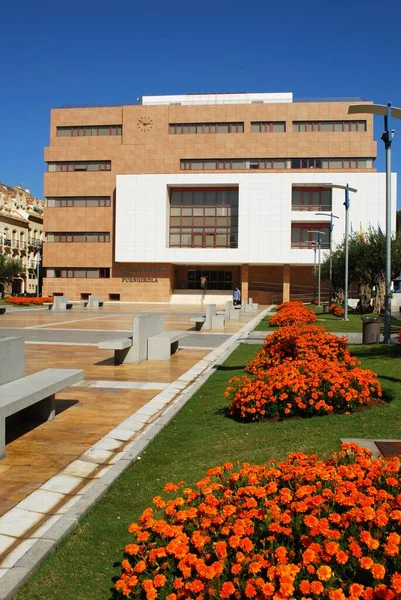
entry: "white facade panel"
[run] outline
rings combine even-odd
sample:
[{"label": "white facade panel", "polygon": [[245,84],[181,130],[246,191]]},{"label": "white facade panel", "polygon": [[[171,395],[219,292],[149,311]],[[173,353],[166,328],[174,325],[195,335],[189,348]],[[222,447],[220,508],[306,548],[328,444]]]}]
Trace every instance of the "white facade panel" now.
[{"label": "white facade panel", "polygon": [[[385,173],[320,173],[315,171],[310,173],[246,173],[127,175],[117,175],[115,257],[117,262],[137,262],[222,265],[237,264],[283,264],[302,265],[313,264],[313,249],[291,249],[291,222],[329,222],[329,217],[316,216],[313,211],[291,211],[292,186],[299,184],[330,184],[349,185],[359,191],[350,194],[350,225],[352,231],[366,230],[371,226],[375,228],[379,225],[385,232]],[[168,194],[169,187],[202,186],[239,186],[239,236],[237,249],[199,248],[168,248],[169,213]],[[332,211],[340,218],[334,220],[333,247],[343,239],[345,222],[344,195],[343,190],[333,189]],[[396,201],[396,174],[392,174],[392,224],[395,231]]]}]

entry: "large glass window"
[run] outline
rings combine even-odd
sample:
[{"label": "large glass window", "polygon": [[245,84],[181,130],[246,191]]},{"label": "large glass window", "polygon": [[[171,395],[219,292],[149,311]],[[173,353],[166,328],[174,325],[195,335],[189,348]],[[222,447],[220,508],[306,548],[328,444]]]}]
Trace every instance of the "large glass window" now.
[{"label": "large glass window", "polygon": [[217,248],[238,248],[238,188],[172,188],[170,192],[170,222],[169,243],[170,247]]},{"label": "large glass window", "polygon": [[355,121],[349,120],[344,121],[293,121],[293,131],[296,132],[364,132],[367,130],[367,125],[366,120]]},{"label": "large glass window", "polygon": [[48,232],[46,240],[48,243],[57,242],[66,242],[87,243],[110,242],[110,233],[108,232]]},{"label": "large glass window", "polygon": [[223,133],[244,133],[244,122],[222,122],[220,123],[169,123],[169,134],[200,134]]},{"label": "large glass window", "polygon": [[306,188],[306,187],[294,187],[292,189],[292,211],[331,211],[332,205],[332,192],[331,188],[317,187]]},{"label": "large glass window", "polygon": [[98,136],[122,136],[122,125],[97,125],[95,126],[63,126],[57,127],[57,137],[75,137]]},{"label": "large glass window", "polygon": [[206,277],[206,285],[207,289],[216,290],[233,290],[233,275],[232,271],[216,270],[187,269],[187,289],[201,289],[201,277]]},{"label": "large glass window", "polygon": [[258,133],[265,133],[286,132],[286,122],[251,122],[251,132]]},{"label": "large glass window", "polygon": [[76,269],[66,268],[59,268],[55,269],[47,269],[47,277],[50,278],[110,278],[110,268],[80,268]]},{"label": "large glass window", "polygon": [[318,239],[318,231],[321,231],[321,248],[329,249],[330,243],[330,225],[327,223],[316,222],[312,223],[291,223],[291,248],[313,248]]},{"label": "large glass window", "polygon": [[61,172],[84,171],[111,171],[111,161],[79,161],[57,162],[48,162],[48,172]]},{"label": "large glass window", "polygon": [[47,199],[47,207],[58,207],[56,208],[65,207],[109,207],[111,204],[110,197],[51,197]]}]

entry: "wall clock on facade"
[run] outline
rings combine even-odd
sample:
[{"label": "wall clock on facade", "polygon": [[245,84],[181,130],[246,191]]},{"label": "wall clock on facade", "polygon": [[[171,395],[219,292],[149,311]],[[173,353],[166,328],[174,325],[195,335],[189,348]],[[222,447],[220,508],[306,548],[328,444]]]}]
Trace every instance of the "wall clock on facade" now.
[{"label": "wall clock on facade", "polygon": [[153,126],[153,121],[151,118],[144,116],[145,117],[140,117],[137,122],[138,129],[144,132],[151,130]]}]

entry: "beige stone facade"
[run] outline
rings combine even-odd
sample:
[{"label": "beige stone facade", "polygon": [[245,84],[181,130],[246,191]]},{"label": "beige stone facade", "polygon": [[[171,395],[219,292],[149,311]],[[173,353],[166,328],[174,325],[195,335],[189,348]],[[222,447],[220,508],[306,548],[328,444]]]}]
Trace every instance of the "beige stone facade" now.
[{"label": "beige stone facade", "polygon": [[[37,266],[40,262],[41,250],[43,239],[43,217],[45,201],[32,196],[29,191],[18,187],[13,187],[0,183],[0,253],[10,257],[22,259],[23,271],[20,277],[14,279],[12,286],[12,294],[25,293],[37,294]],[[3,296],[6,290],[0,288],[0,292]],[[40,252],[36,251],[40,247]]]},{"label": "beige stone facade", "polygon": [[[371,115],[363,115],[364,130],[346,131],[294,131],[294,122],[347,122],[351,120],[347,113],[350,102],[308,102],[188,105],[129,105],[120,107],[78,108],[55,109],[51,111],[50,144],[45,150],[45,158],[51,171],[44,174],[44,193],[47,198],[59,203],[55,206],[50,200],[45,212],[44,228],[47,233],[108,233],[110,242],[75,241],[52,242],[44,244],[44,265],[49,271],[44,283],[44,294],[63,293],[75,301],[89,293],[98,294],[105,300],[168,302],[175,288],[182,288],[186,279],[185,268],[197,268],[191,265],[131,263],[127,266],[114,261],[114,248],[116,176],[120,174],[183,174],[183,161],[206,159],[282,159],[286,161],[302,158],[347,160],[347,172],[375,172],[376,144],[373,140],[373,120]],[[240,264],[233,268],[233,284],[240,278],[244,297],[250,295],[260,301],[272,301],[276,288],[263,289],[263,281],[277,283],[277,294],[290,294],[290,283],[297,279],[312,285],[311,267],[300,268],[294,275],[289,265],[257,266]],[[243,133],[171,133],[171,124],[191,124],[196,123],[243,123]],[[53,171],[73,162],[110,161],[109,171]],[[60,206],[61,199],[94,198],[110,198],[110,206]],[[83,127],[120,126],[123,135],[86,135]],[[285,123],[285,132],[255,132],[252,123]],[[75,128],[74,135],[60,136],[61,128]],[[135,276],[124,278],[127,268],[136,268]],[[368,161],[362,170],[352,159]],[[291,172],[306,173],[309,168],[292,168]],[[279,173],[289,173],[288,169],[269,169]],[[87,275],[97,270],[95,278]],[[252,282],[260,282],[259,290]],[[201,173],[217,172],[203,169]],[[152,272],[149,267],[160,268]],[[323,167],[320,172],[331,170]]]}]

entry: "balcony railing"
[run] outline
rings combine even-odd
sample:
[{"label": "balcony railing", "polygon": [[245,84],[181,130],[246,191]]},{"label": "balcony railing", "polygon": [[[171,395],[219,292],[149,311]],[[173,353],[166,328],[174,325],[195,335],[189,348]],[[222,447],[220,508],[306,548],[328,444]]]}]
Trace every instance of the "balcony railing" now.
[{"label": "balcony railing", "polygon": [[[317,242],[310,241],[307,241],[303,242],[291,242],[291,248],[294,249],[313,249],[316,243]],[[325,241],[326,242],[321,242],[320,247],[322,249],[327,249],[331,248],[329,242]]]}]

